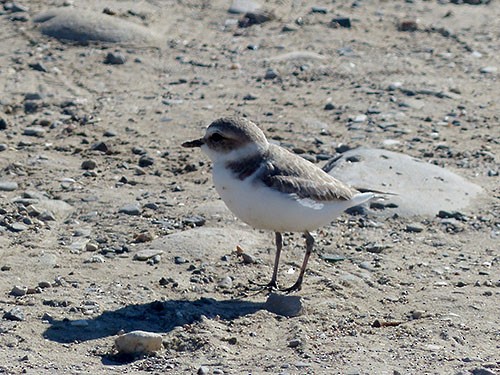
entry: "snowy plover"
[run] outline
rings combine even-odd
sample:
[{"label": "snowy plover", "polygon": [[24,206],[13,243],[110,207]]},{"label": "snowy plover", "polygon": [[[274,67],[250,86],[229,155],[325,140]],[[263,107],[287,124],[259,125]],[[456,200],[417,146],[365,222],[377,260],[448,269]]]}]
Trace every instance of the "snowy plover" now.
[{"label": "snowy plover", "polygon": [[246,118],[221,118],[210,124],[203,138],[183,143],[183,147],[200,147],[206,153],[213,163],[213,181],[216,189],[227,206],[236,216],[254,228],[274,231],[276,239],[276,253],[271,281],[265,286],[271,289],[278,289],[277,282],[278,265],[282,248],[282,232],[304,232],[306,240],[306,252],[297,281],[291,287],[281,290],[289,292],[300,290],[308,261],[314,245],[314,238],[309,232],[330,223],[334,218],[350,207],[361,204],[376,196],[372,193],[361,193],[329,175],[315,165],[277,145],[268,142],[262,130]]}]

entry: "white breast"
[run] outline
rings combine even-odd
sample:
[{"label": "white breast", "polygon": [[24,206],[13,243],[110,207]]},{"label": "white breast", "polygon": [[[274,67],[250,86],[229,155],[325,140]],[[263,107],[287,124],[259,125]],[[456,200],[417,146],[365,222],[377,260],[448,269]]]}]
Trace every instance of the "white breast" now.
[{"label": "white breast", "polygon": [[348,201],[323,201],[319,202],[309,199],[299,199],[293,194],[285,194],[266,186],[252,175],[243,180],[239,179],[221,163],[214,163],[213,168],[213,180],[217,191],[229,209],[240,219],[255,228],[284,232],[311,231],[328,224],[349,207],[360,204],[372,198],[373,194],[369,193],[359,194]]}]

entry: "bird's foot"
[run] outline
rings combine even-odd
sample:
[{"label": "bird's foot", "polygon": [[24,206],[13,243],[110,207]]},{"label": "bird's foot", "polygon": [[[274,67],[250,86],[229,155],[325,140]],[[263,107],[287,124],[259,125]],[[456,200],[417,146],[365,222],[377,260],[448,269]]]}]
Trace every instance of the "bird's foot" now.
[{"label": "bird's foot", "polygon": [[259,291],[257,292],[267,291],[271,292],[274,290],[279,290],[277,283],[275,280],[271,280],[270,282],[266,284],[262,284],[249,280],[250,284],[255,286],[255,290],[254,288],[253,291]]},{"label": "bird's foot", "polygon": [[280,292],[283,292],[287,294],[301,290],[302,280],[300,279],[298,279],[291,287],[287,288],[279,289]]}]

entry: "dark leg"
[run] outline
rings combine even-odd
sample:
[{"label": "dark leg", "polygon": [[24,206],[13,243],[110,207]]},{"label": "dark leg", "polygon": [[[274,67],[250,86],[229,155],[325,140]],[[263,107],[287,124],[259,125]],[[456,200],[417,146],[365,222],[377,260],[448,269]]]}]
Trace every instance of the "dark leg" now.
[{"label": "dark leg", "polygon": [[290,287],[282,290],[283,291],[289,293],[295,291],[300,291],[303,280],[308,261],[313,249],[314,243],[314,239],[311,234],[307,231],[304,232],[306,239],[306,251],[302,266],[301,267],[299,276],[296,282]]},{"label": "dark leg", "polygon": [[276,250],[275,258],[272,277],[269,283],[268,284],[260,285],[258,286],[264,287],[264,289],[272,290],[274,289],[278,289],[277,282],[277,277],[279,265],[280,256],[282,249],[282,236],[280,232],[275,232]]}]

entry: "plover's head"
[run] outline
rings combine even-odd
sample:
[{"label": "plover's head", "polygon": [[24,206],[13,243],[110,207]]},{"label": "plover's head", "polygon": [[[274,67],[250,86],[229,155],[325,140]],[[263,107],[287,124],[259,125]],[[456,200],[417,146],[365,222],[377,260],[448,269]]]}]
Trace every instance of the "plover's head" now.
[{"label": "plover's head", "polygon": [[257,155],[262,155],[267,151],[269,144],[264,134],[260,128],[252,122],[244,118],[221,118],[213,122],[209,125],[203,138],[196,140],[183,143],[182,147],[201,147],[202,151],[206,153],[214,163],[219,161],[228,162]]}]

